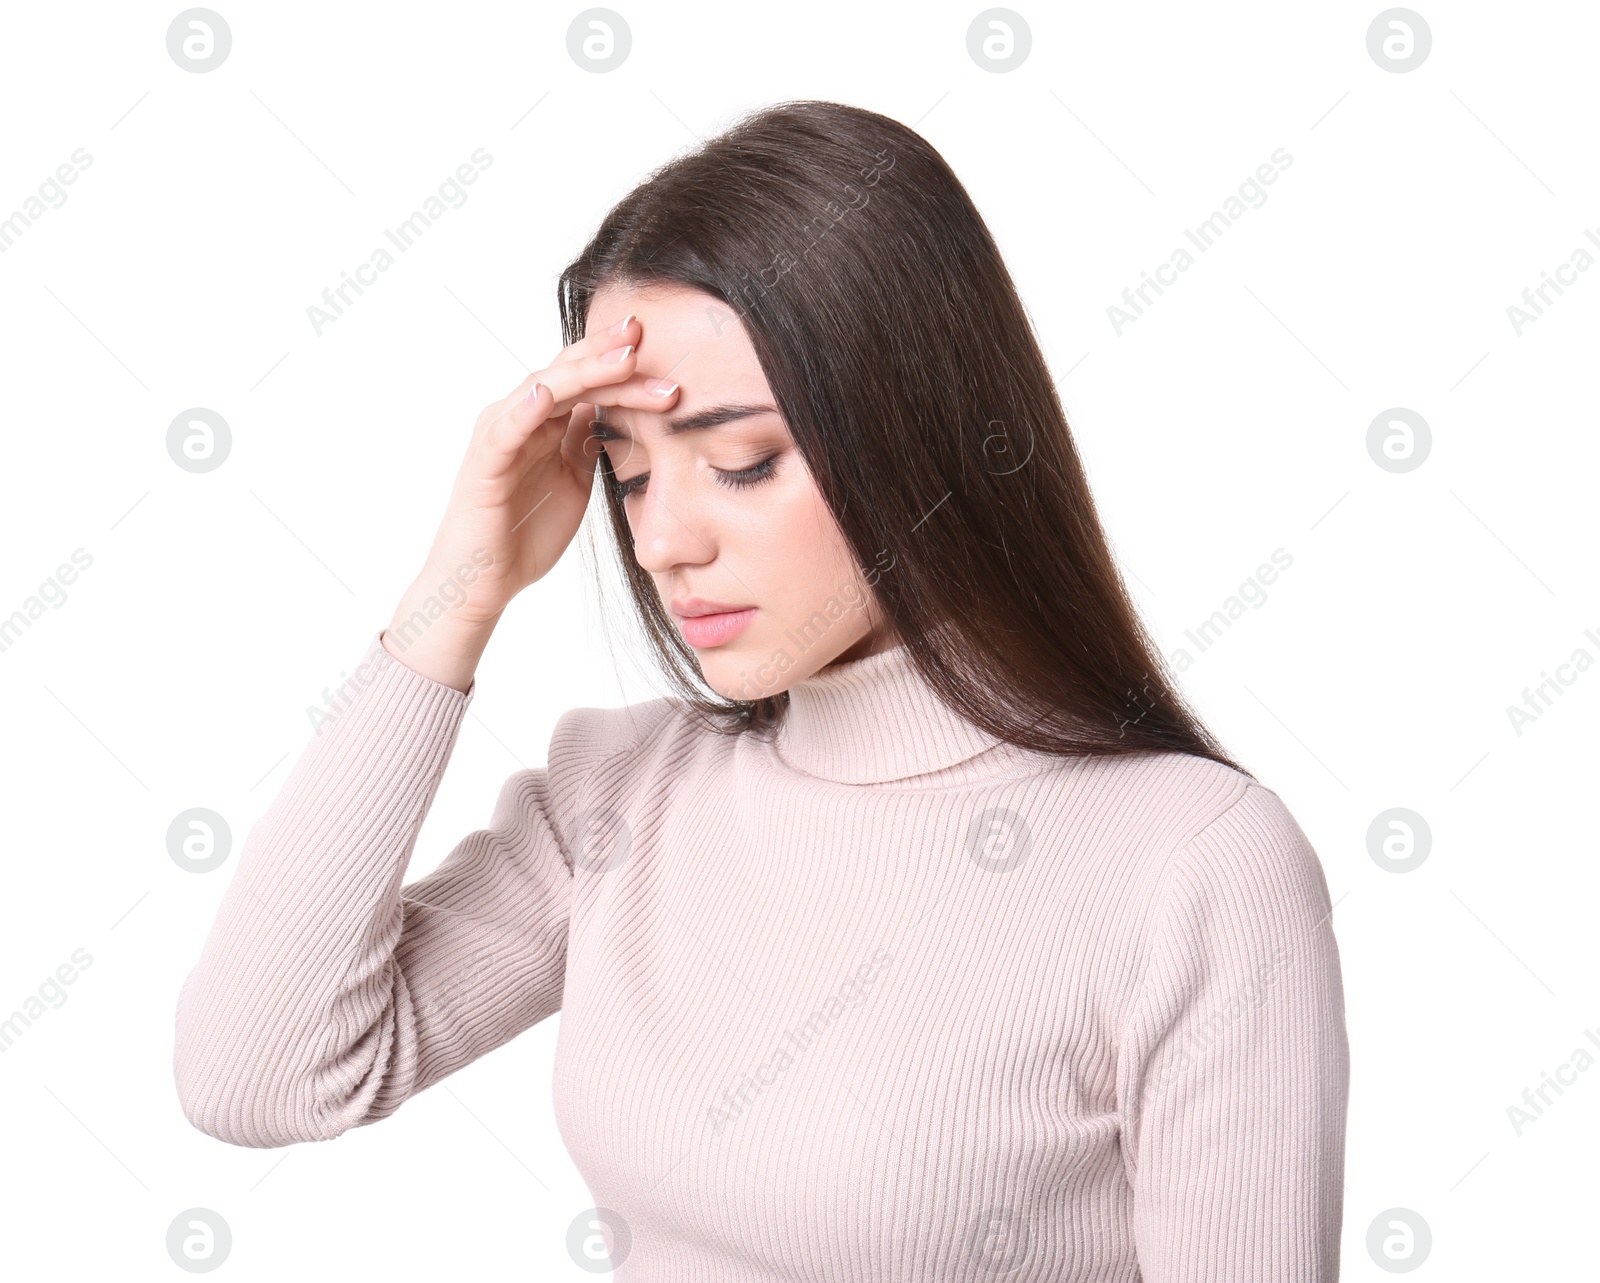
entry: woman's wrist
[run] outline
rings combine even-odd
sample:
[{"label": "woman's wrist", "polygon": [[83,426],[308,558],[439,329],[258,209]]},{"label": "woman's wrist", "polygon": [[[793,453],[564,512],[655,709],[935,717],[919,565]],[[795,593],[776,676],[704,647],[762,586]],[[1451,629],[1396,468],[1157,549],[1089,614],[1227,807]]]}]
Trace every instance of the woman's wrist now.
[{"label": "woman's wrist", "polygon": [[477,668],[499,616],[486,620],[465,617],[464,613],[447,609],[443,615],[438,614],[437,583],[423,575],[406,591],[381,639],[384,649],[409,667],[432,680],[464,692],[470,688]]}]

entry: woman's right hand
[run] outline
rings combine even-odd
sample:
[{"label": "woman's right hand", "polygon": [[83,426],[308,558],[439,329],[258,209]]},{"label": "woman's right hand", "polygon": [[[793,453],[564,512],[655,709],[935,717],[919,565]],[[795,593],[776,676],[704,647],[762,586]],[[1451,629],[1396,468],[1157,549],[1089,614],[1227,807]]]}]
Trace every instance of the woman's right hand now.
[{"label": "woman's right hand", "polygon": [[467,601],[456,608],[463,623],[478,624],[495,620],[519,592],[548,573],[569,545],[581,523],[592,488],[599,449],[590,432],[594,406],[600,404],[660,412],[675,402],[678,386],[669,379],[665,396],[653,390],[662,381],[637,372],[636,364],[642,324],[631,315],[604,332],[590,335],[561,351],[548,367],[526,377],[509,396],[486,407],[479,415],[444,516],[427,559],[429,574],[449,574],[465,564],[479,568]]},{"label": "woman's right hand", "polygon": [[[486,407],[479,415],[424,568],[407,593],[385,635],[386,647],[426,674],[464,690],[494,624],[517,593],[549,572],[574,538],[588,503],[599,453],[591,428],[594,406],[603,404],[660,413],[676,401],[678,384],[636,371],[642,324],[634,315],[561,350],[549,366],[526,377],[508,396]],[[448,626],[440,630],[420,606],[449,582]],[[654,391],[664,381],[666,394]]]}]

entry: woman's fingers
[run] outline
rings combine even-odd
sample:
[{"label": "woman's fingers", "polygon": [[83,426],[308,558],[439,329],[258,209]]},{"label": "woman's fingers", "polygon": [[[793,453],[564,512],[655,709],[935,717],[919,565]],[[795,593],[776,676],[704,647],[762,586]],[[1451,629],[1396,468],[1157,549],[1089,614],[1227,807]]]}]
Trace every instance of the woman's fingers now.
[{"label": "woman's fingers", "polygon": [[592,424],[595,408],[593,404],[580,402],[573,406],[561,447],[564,458],[573,472],[581,476],[593,474],[601,451],[600,444],[592,435]]},{"label": "woman's fingers", "polygon": [[579,399],[601,404],[612,404],[652,410],[671,403],[677,385],[671,378],[659,379],[638,370],[636,349],[629,343],[621,347],[569,361],[559,362],[536,376],[550,387],[556,399],[552,414],[565,415]]},{"label": "woman's fingers", "polygon": [[637,344],[641,338],[642,328],[635,314],[630,313],[615,322],[589,331],[584,338],[564,349],[558,358],[561,362],[601,354],[610,349],[629,344]]},{"label": "woman's fingers", "polygon": [[[591,407],[584,413],[592,420],[594,406],[601,405],[660,413],[677,404],[678,384],[674,380],[639,373],[631,368],[635,359],[631,352],[624,361],[606,363],[593,358],[570,364],[562,363],[528,377],[506,401],[501,417],[507,422],[508,434],[502,439],[505,447],[515,449],[546,419],[566,416],[583,403]],[[536,382],[545,385],[536,404],[528,399]]]},{"label": "woman's fingers", "polygon": [[[632,344],[623,344],[621,348],[572,359],[560,359],[545,369],[531,373],[496,407],[502,411],[516,409],[528,395],[535,381],[542,382],[555,396],[551,415],[565,415],[580,398],[604,404],[614,404],[649,410],[671,403],[678,384],[669,376],[658,378],[640,372],[637,367],[637,354]],[[607,395],[607,389],[618,389],[617,395]]]},{"label": "woman's fingers", "polygon": [[506,467],[536,429],[550,417],[552,405],[551,390],[539,383],[536,375],[530,375],[514,392],[494,408],[484,433],[484,445],[500,467]]},{"label": "woman's fingers", "polygon": [[[563,363],[527,377],[515,391],[503,401],[486,434],[486,444],[507,465],[542,423],[582,411],[581,436],[590,437],[595,405],[663,412],[677,402],[678,386],[675,381],[627,371],[634,358],[631,353],[624,362]],[[585,382],[586,374],[596,381]]]},{"label": "woman's fingers", "polygon": [[[535,430],[550,419],[562,419],[583,406],[580,438],[590,437],[594,406],[605,405],[661,412],[676,403],[678,384],[668,376],[657,377],[641,373],[637,367],[637,343],[643,332],[636,316],[631,314],[566,348],[548,368],[528,374],[509,395],[486,411],[485,443],[494,459],[496,471],[510,467]],[[570,422],[559,448],[570,451],[575,429]],[[587,453],[592,465],[595,448]]]}]

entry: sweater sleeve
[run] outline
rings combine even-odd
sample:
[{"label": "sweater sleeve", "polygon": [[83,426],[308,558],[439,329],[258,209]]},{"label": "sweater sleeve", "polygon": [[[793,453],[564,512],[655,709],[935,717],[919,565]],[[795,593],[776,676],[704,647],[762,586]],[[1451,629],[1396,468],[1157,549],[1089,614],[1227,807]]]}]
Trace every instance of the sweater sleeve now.
[{"label": "sweater sleeve", "polygon": [[[463,837],[433,874],[405,886],[401,881],[473,695],[434,681],[389,655],[377,633],[353,675],[359,689],[302,752],[279,792],[249,833],[198,960],[182,984],[176,1010],[174,1072],[181,1106],[194,1127],[231,1144],[264,1148],[327,1139],[388,1116],[409,1098],[560,1009],[573,867],[558,820],[550,768],[522,770],[505,780],[489,827]],[[564,729],[575,725],[567,713],[552,740],[552,763]]]},{"label": "sweater sleeve", "polygon": [[1118,1071],[1125,1165],[1131,1183],[1136,1247],[1144,1283],[1331,1283],[1338,1278],[1348,1082],[1348,1055],[1341,973],[1325,876],[1313,848],[1277,794],[1252,781],[1233,804],[1173,856],[1153,920],[1145,979],[1124,1029]]}]

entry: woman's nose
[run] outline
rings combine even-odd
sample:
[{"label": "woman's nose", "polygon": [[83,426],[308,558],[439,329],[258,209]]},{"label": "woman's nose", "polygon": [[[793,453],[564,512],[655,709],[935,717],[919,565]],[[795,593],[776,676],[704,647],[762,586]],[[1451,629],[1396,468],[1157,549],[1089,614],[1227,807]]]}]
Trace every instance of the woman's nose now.
[{"label": "woman's nose", "polygon": [[645,490],[634,502],[631,518],[636,560],[643,569],[653,573],[666,573],[683,564],[700,564],[715,558],[715,548],[704,530],[693,500],[681,491],[676,491],[658,474],[652,474]]}]

